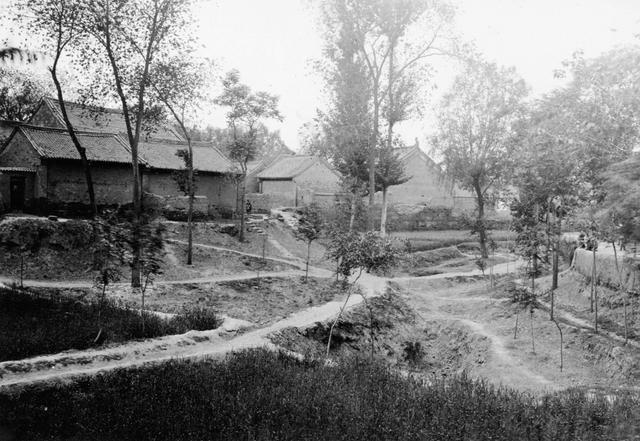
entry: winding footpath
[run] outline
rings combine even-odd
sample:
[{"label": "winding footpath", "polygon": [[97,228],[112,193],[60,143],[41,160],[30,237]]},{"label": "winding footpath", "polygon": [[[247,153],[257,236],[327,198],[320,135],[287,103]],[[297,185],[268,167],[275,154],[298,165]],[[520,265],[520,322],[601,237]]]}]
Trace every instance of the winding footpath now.
[{"label": "winding footpath", "polygon": [[[345,297],[299,311],[273,324],[238,335],[238,329],[224,324],[218,329],[206,331],[191,331],[185,334],[168,336],[80,351],[75,350],[20,360],[0,362],[0,389],[47,381],[63,380],[111,370],[164,362],[176,358],[196,359],[214,357],[222,357],[229,352],[258,347],[276,348],[268,338],[270,334],[288,327],[305,328],[319,322],[331,320],[337,316],[344,303]],[[417,278],[385,278],[363,273],[356,283],[368,299],[385,293],[388,280],[399,281]],[[209,283],[256,278],[255,274],[243,274],[193,279],[155,282],[161,284]],[[82,288],[91,286],[91,282],[26,280],[24,286],[63,288]],[[304,265],[301,261],[269,257],[267,259],[295,266],[298,270],[264,273],[260,277],[285,277],[300,274]],[[455,272],[422,277],[419,280],[440,279],[450,277],[464,277],[482,275],[479,270],[464,272]],[[201,244],[193,244],[197,246],[254,257],[262,257],[231,249]],[[332,278],[332,273],[325,269],[310,267],[310,276]],[[352,294],[345,309],[353,308],[363,301],[362,296]],[[513,270],[513,261],[510,268],[507,264],[497,265],[494,270],[495,275]],[[11,283],[10,279],[0,278],[0,283]]]}]

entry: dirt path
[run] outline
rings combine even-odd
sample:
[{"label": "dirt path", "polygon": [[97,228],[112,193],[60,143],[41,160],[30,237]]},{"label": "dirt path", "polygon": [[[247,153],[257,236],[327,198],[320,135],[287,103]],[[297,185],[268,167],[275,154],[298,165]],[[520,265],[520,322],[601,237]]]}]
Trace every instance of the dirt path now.
[{"label": "dirt path", "polygon": [[[339,299],[319,306],[307,308],[269,326],[237,336],[224,330],[216,330],[196,332],[128,343],[111,347],[80,351],[71,351],[12,362],[0,363],[0,388],[9,386],[91,374],[101,371],[161,362],[175,357],[196,358],[220,356],[230,351],[262,346],[273,347],[266,337],[270,334],[283,328],[309,326],[317,322],[330,320],[337,315],[344,303],[344,299]],[[357,282],[367,297],[373,297],[384,292],[388,279],[363,273]],[[163,282],[168,284],[191,283],[205,283],[253,278],[253,275],[239,275]],[[330,277],[332,272],[318,268],[310,268],[312,274],[317,277]],[[64,286],[67,282],[33,281],[35,286]],[[358,295],[351,295],[346,308],[352,308],[364,300]],[[262,276],[278,276],[299,275],[296,270],[269,274]],[[479,275],[479,271],[463,273],[450,273],[449,277],[457,277],[463,275]],[[442,279],[442,274],[428,276],[422,279]],[[202,246],[220,249],[220,247],[197,244]],[[69,282],[68,285],[79,286],[77,282]],[[289,260],[277,259],[287,263],[295,264]]]},{"label": "dirt path", "polygon": [[[498,298],[485,280],[454,283],[450,280],[433,278],[429,280],[412,278],[401,280],[395,279],[404,290],[404,298],[418,313],[425,323],[436,321],[457,325],[468,332],[485,338],[489,345],[488,356],[485,361],[474,366],[469,373],[473,376],[485,378],[493,382],[518,389],[545,392],[573,387],[598,388],[602,390],[612,390],[630,389],[635,381],[621,361],[637,352],[635,348],[628,346],[622,347],[621,342],[606,335],[595,335],[590,328],[564,311],[556,310],[556,316],[562,316],[564,369],[560,371],[559,347],[560,339],[556,326],[549,318],[547,311],[538,310],[532,315],[521,310],[518,314],[518,325],[517,338],[513,338],[517,307],[507,298]],[[616,358],[613,354],[625,353]],[[533,328],[533,349],[531,335]]]},{"label": "dirt path", "polygon": [[[103,371],[162,362],[176,357],[185,358],[197,358],[221,356],[231,351],[254,347],[275,347],[266,337],[273,332],[289,327],[304,327],[319,321],[328,320],[336,315],[344,303],[344,299],[313,307],[307,308],[269,326],[237,336],[222,329],[207,331],[192,331],[185,334],[133,342],[110,347],[81,351],[69,351],[57,354],[35,357],[18,361],[11,361],[0,363],[0,389],[18,385],[44,381],[59,380],[72,377],[94,374]],[[379,294],[386,285],[387,280],[364,274],[359,281],[367,296],[372,297]],[[347,307],[352,307],[362,302],[361,296],[351,296]]]}]

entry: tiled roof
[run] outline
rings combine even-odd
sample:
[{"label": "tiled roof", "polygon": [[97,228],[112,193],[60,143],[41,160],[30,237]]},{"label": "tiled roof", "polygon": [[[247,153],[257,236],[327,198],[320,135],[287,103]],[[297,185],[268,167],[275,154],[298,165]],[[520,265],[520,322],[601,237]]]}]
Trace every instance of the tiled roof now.
[{"label": "tiled roof", "polygon": [[[46,128],[23,125],[18,128],[30,141],[38,153],[43,157],[51,159],[81,159],[70,137],[65,129]],[[118,136],[113,134],[78,131],[76,134],[81,144],[86,150],[88,160],[92,161],[131,164],[131,155],[128,149]]]},{"label": "tiled roof", "polygon": [[[127,130],[124,117],[122,111],[118,109],[93,107],[65,101],[67,113],[74,128],[83,130],[121,134],[126,137]],[[166,125],[158,125],[155,129],[148,134],[149,138],[153,138],[175,140],[184,140],[174,129]],[[58,100],[47,97],[43,99],[52,110],[63,126],[64,124]]]},{"label": "tiled roof", "polygon": [[[158,169],[171,170],[179,170],[185,167],[183,159],[178,157],[176,153],[180,150],[187,150],[187,142],[174,142],[163,140],[154,140],[139,143],[139,151],[140,155],[145,161],[149,167]],[[193,142],[192,145],[194,157],[194,167],[200,172],[223,173],[229,172],[232,168],[232,164],[219,150],[208,143],[203,143]]]},{"label": "tiled roof", "polygon": [[308,168],[320,158],[308,155],[282,155],[269,166],[256,176],[260,179],[292,179]]},{"label": "tiled roof", "polygon": [[33,173],[37,172],[36,168],[30,167],[0,167],[0,173],[5,172],[20,172]]}]

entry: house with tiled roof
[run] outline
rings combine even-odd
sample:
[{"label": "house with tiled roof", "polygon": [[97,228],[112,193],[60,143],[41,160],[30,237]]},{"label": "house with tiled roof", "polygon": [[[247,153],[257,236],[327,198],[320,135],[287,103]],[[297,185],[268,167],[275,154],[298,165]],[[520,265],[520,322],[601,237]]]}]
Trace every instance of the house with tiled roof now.
[{"label": "house with tiled roof", "polygon": [[[61,120],[56,100],[44,99],[29,123],[16,126],[7,140],[0,148],[0,200],[7,209],[20,210],[88,203],[85,175],[78,153]],[[80,143],[85,149],[91,168],[97,205],[127,204],[132,200],[132,187],[131,154],[126,136],[121,132],[123,122],[118,111],[109,110],[102,116],[95,108],[91,117],[82,113],[86,108],[72,103],[68,108],[70,118],[75,125]],[[140,174],[144,193],[168,201],[184,196],[174,179],[176,171],[185,169],[183,160],[178,156],[178,151],[187,149],[187,143],[171,128],[159,127],[146,135],[139,143]],[[226,175],[233,169],[227,157],[210,143],[193,142],[194,164],[197,170],[196,193],[207,208],[233,209],[235,205],[235,188]]]},{"label": "house with tiled roof", "polygon": [[[65,101],[65,106],[70,122],[76,130],[83,130],[119,134],[126,139],[127,133],[125,120],[121,109],[91,106]],[[46,96],[26,124],[37,126],[60,128],[66,128],[58,100]],[[145,139],[162,139],[180,141],[184,140],[180,133],[168,124],[155,124],[151,127],[144,127],[143,133]]]},{"label": "house with tiled roof", "polygon": [[474,199],[470,193],[461,189],[451,180],[437,163],[422,150],[417,142],[412,146],[397,149],[398,157],[404,166],[405,174],[410,179],[402,184],[390,187],[388,191],[389,204],[425,205],[432,207],[440,207],[465,210],[473,207]]},{"label": "house with tiled roof", "polygon": [[281,206],[298,206],[312,202],[314,197],[333,197],[340,189],[340,175],[323,159],[317,156],[309,155],[297,155],[281,154],[261,171],[255,175],[258,182],[258,193],[269,196]]}]

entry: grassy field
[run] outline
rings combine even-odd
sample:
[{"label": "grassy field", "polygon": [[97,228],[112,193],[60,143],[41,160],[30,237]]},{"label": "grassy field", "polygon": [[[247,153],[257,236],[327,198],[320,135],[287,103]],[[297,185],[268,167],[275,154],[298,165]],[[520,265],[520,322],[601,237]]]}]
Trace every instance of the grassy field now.
[{"label": "grassy field", "polygon": [[[390,233],[391,237],[401,240],[408,240],[413,251],[421,251],[465,244],[473,245],[474,242],[477,243],[477,236],[472,235],[468,230],[441,230],[439,231],[407,231]],[[515,238],[515,232],[504,230],[490,230],[489,237],[497,242],[513,241]]]},{"label": "grassy field", "polygon": [[0,394],[0,434],[18,439],[81,440],[297,440],[546,440],[635,440],[640,433],[640,403],[637,397],[618,397],[611,401],[574,391],[539,397],[471,380],[465,376],[434,380],[428,384],[402,376],[381,365],[360,360],[344,361],[333,367],[313,362],[301,362],[283,355],[259,349],[230,355],[223,361],[174,361],[157,366],[111,372],[61,385],[36,385]]},{"label": "grassy field", "polygon": [[[100,310],[98,302],[85,303],[74,299],[62,297],[42,297],[0,288],[0,361],[15,360],[32,356],[53,353],[71,349],[84,349],[100,344],[121,342],[133,339],[148,338],[171,334],[180,334],[192,329],[211,329],[219,326],[219,320],[213,312],[202,313],[198,310],[181,310],[181,314],[170,320],[165,320],[150,314],[145,314],[144,327],[139,311],[120,307],[107,300]],[[101,328],[102,334],[97,344],[95,340]]]}]

